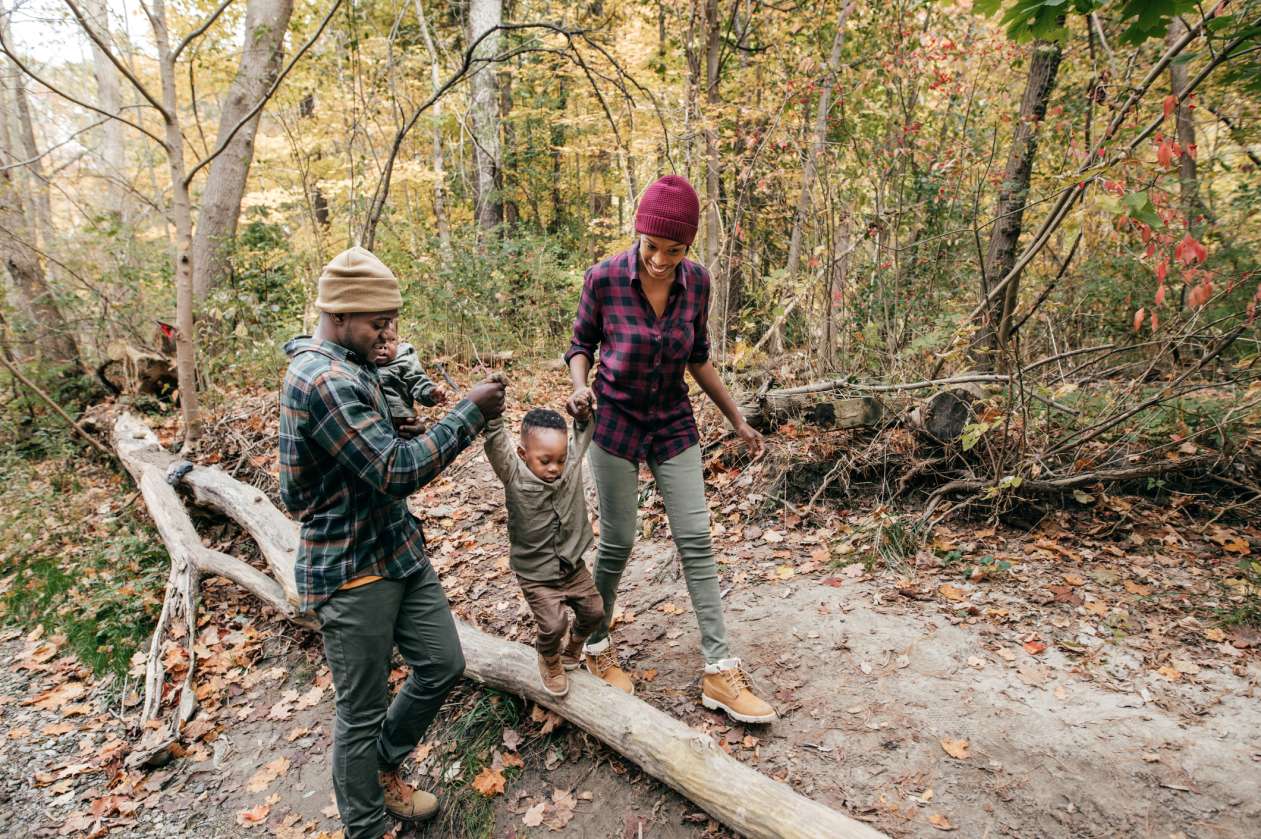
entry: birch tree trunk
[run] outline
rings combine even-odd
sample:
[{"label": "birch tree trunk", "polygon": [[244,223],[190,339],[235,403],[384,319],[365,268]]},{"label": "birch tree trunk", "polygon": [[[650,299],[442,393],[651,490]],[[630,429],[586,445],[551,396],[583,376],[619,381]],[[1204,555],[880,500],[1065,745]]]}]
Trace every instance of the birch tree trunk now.
[{"label": "birch tree trunk", "polygon": [[[437,230],[442,250],[447,255],[450,251],[450,231],[445,203],[445,166],[442,133],[442,100],[439,96],[431,107],[432,152],[434,175],[433,205]],[[439,58],[424,12],[422,0],[415,0],[415,8],[422,37],[427,51],[430,57],[430,70],[433,93],[437,94],[441,86]]]},{"label": "birch tree trunk", "polygon": [[[472,100],[470,110],[472,121],[476,177],[475,186],[475,215],[479,228],[483,231],[496,230],[502,221],[501,197],[497,188],[499,156],[499,104],[495,68],[484,62],[472,77]],[[502,0],[469,0],[469,38],[471,43],[502,22]],[[497,30],[484,38],[476,49],[475,58],[484,60],[497,55],[500,37]]]},{"label": "birch tree trunk", "polygon": [[[192,247],[192,283],[194,303],[200,305],[209,293],[225,279],[228,273],[228,253],[237,228],[241,203],[254,153],[254,141],[261,116],[260,110],[250,121],[241,127],[221,154],[210,164]],[[292,0],[249,0],[246,13],[243,48],[237,73],[223,101],[215,149],[219,146],[240,121],[258,102],[275,82],[284,54],[284,39],[293,8]]]},{"label": "birch tree trunk", "polygon": [[153,0],[151,19],[154,31],[161,80],[165,145],[171,181],[171,208],[175,228],[176,338],[176,354],[180,404],[185,427],[184,448],[195,446],[201,432],[201,421],[197,388],[193,285],[191,201],[187,182],[182,133],[179,120],[174,60],[172,56],[165,14],[165,0]]},{"label": "birch tree trunk", "polygon": [[[1026,83],[998,197],[993,210],[994,222],[984,265],[984,277],[996,281],[1007,276],[1015,265],[1025,208],[1028,201],[1031,176],[1037,150],[1037,137],[1056,78],[1062,55],[1058,42],[1037,41],[1032,48]],[[978,364],[987,369],[993,369],[993,353],[1007,343],[1011,317],[1018,301],[1019,277],[1014,277],[1003,292],[980,315],[980,336],[973,346],[981,353],[992,351],[977,358]],[[982,283],[982,299],[988,294],[987,284]]]},{"label": "birch tree trunk", "polygon": [[[803,230],[812,205],[812,190],[817,176],[818,162],[826,143],[827,127],[836,75],[844,43],[846,21],[854,5],[852,0],[843,7],[838,16],[837,28],[829,55],[824,82],[820,90],[814,127],[803,170],[802,182],[791,232],[786,265],[786,278],[791,285],[800,269]],[[782,322],[774,326],[775,334],[771,339],[776,352],[782,351]]]},{"label": "birch tree trunk", "polygon": [[[123,123],[110,119],[100,127],[101,144],[100,154],[105,180],[105,204],[107,211],[114,214],[121,220],[125,219],[126,199]],[[104,51],[93,41],[89,39],[93,56],[93,67],[97,88],[97,107],[110,114],[119,114],[121,107],[120,83],[118,72]],[[110,40],[107,0],[85,0],[85,11],[91,27],[107,44]]]},{"label": "birch tree trunk", "polygon": [[[1177,140],[1183,151],[1179,161],[1180,206],[1189,230],[1196,231],[1202,224],[1202,218],[1208,214],[1200,198],[1196,160],[1194,156],[1196,144],[1196,133],[1191,103],[1185,101],[1176,107],[1174,114]],[[1170,62],[1169,70],[1171,95],[1178,96],[1187,88],[1188,80],[1186,63]],[[1187,28],[1180,18],[1174,17],[1170,23],[1166,43],[1171,46],[1179,42],[1187,34]]]}]

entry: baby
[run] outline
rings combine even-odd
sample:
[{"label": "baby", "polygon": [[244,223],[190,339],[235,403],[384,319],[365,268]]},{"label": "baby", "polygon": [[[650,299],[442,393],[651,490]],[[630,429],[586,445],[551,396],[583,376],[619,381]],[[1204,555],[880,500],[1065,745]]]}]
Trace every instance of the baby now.
[{"label": "baby", "polygon": [[[570,442],[566,422],[558,412],[534,408],[522,419],[520,443],[515,447],[501,417],[488,422],[484,445],[488,459],[505,488],[510,546],[510,563],[535,618],[539,670],[545,692],[560,698],[569,691],[566,671],[579,667],[583,643],[603,618],[603,601],[581,556],[594,542],[586,505],[581,461],[592,439],[594,422],[576,425],[574,439]],[[573,609],[575,616],[566,644],[566,605]]]},{"label": "baby", "polygon": [[426,406],[445,404],[449,398],[447,392],[432,381],[426,374],[420,364],[417,352],[412,345],[395,339],[375,346],[370,360],[377,368],[383,392],[386,398],[392,420],[396,427],[409,422],[417,416],[413,403],[418,402]]}]

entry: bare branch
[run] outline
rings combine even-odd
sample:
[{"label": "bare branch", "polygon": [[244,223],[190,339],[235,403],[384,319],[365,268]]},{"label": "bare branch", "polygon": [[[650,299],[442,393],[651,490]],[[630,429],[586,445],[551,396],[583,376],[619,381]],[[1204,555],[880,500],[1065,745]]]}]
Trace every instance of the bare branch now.
[{"label": "bare branch", "polygon": [[205,32],[220,16],[234,0],[224,0],[199,26],[192,31],[178,44],[171,54],[170,60],[174,63],[185,48],[196,38]]},{"label": "bare branch", "polygon": [[22,161],[0,166],[0,172],[30,165],[42,159],[54,151],[71,142],[79,136],[100,126],[109,120],[102,118],[74,132],[61,141],[34,156]]},{"label": "bare branch", "polygon": [[104,39],[100,36],[95,27],[90,24],[74,0],[64,0],[87,35],[118,70],[132,85],[165,119],[170,120],[174,118],[174,114],[169,114],[160,102],[148,90],[132,72],[126,64],[119,60]]},{"label": "bare branch", "polygon": [[85,109],[101,115],[109,119],[116,120],[151,138],[161,146],[165,147],[164,141],[154,134],[140,125],[103,110],[63,91],[53,84],[45,80],[28,67],[10,46],[5,39],[3,33],[0,33],[0,49],[26,75],[53,93],[68,101]]},{"label": "bare branch", "polygon": [[360,242],[364,247],[371,248],[374,241],[376,228],[388,197],[394,164],[404,139],[423,113],[427,110],[448,90],[460,82],[474,66],[498,63],[514,55],[535,51],[527,47],[489,58],[474,58],[474,54],[484,39],[498,31],[521,31],[539,29],[562,35],[571,45],[574,36],[581,34],[581,30],[569,30],[557,24],[534,22],[517,24],[503,23],[488,29],[477,37],[465,50],[458,68],[430,97],[414,109],[413,113],[397,131],[383,170],[373,195],[360,237]]},{"label": "bare branch", "polygon": [[226,150],[237,133],[256,116],[276,92],[294,66],[320,37],[336,12],[342,4],[342,0],[335,0],[315,32],[299,49],[278,75],[273,83],[260,99],[224,137],[215,150],[191,167],[184,179],[185,186],[189,185],[196,174]]}]

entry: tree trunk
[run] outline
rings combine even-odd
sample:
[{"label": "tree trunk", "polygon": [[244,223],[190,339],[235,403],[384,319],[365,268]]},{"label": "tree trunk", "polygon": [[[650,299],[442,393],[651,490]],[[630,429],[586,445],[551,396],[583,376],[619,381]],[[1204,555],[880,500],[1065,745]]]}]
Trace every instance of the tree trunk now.
[{"label": "tree trunk", "polygon": [[[433,203],[436,227],[442,249],[445,255],[450,253],[450,232],[445,201],[445,167],[442,132],[442,99],[438,98],[431,107],[431,136],[434,177]],[[430,67],[431,83],[434,94],[438,94],[441,84],[439,58],[424,12],[422,0],[415,0],[415,7],[419,26],[426,49],[430,57]]]},{"label": "tree trunk", "polygon": [[[4,168],[0,173],[0,255],[11,278],[18,307],[30,322],[29,344],[37,356],[65,369],[80,365],[80,352],[76,338],[63,314],[38,253],[36,232],[30,222],[32,217],[38,218],[40,214],[35,201],[23,202],[23,195],[30,195],[29,185],[21,183],[20,170]],[[0,162],[8,165],[20,159],[29,159],[22,136],[30,127],[28,110],[26,124],[22,127],[18,104],[25,97],[21,76],[6,58],[5,67],[16,84],[15,97],[8,96],[9,90],[1,90],[5,95],[0,103]],[[8,19],[6,14],[0,24],[5,27],[5,43],[14,43],[7,33]]]},{"label": "tree trunk", "polygon": [[31,246],[33,235],[19,201],[19,187],[15,181],[14,170],[6,169],[0,172],[0,254],[12,280],[18,304],[31,321],[30,345],[41,358],[67,369],[80,365],[80,354],[76,339],[65,319],[36,252]]},{"label": "tree trunk", "polygon": [[[727,755],[708,735],[584,673],[572,674],[570,693],[561,701],[544,693],[539,682],[535,652],[524,645],[499,639],[457,620],[468,677],[490,687],[520,695],[565,717],[694,802],[719,821],[744,836],[791,839],[881,839],[878,831],[799,794]],[[182,724],[196,708],[194,678],[197,595],[201,576],[218,575],[236,582],[290,619],[306,622],[310,617],[287,609],[275,580],[235,558],[204,547],[174,489],[163,478],[165,455],[147,426],[125,414],[114,423],[114,448],[137,482],[173,563],[163,610],[148,653],[144,717],[151,720],[160,713],[166,677],[162,653],[169,623],[182,619],[189,664],[170,727],[149,739],[157,745],[146,749],[144,740],[129,759],[132,766],[158,754],[168,755]],[[259,544],[265,555],[296,547],[298,527],[255,490],[236,481],[218,468],[195,468],[182,480],[216,488],[220,502],[213,507],[239,522]],[[259,506],[267,508],[263,517],[276,523],[276,527],[257,527]],[[280,536],[286,546],[269,550],[266,543]]]},{"label": "tree trunk", "polygon": [[[1015,265],[1025,207],[1028,200],[1031,175],[1037,151],[1037,135],[1056,77],[1062,54],[1058,42],[1037,41],[1032,48],[1027,79],[999,193],[993,212],[995,218],[984,265],[986,283],[982,283],[982,300],[988,292],[988,285],[999,281],[1009,273]],[[979,365],[992,369],[994,353],[1007,343],[1011,317],[1018,301],[1019,277],[1010,282],[1005,290],[979,317],[980,338],[973,346],[983,355],[977,359]]]},{"label": "tree trunk", "polygon": [[[99,156],[103,165],[105,204],[106,210],[122,220],[125,215],[126,190],[125,185],[124,123],[111,119],[101,125],[101,144]],[[110,114],[118,114],[121,109],[120,85],[118,71],[106,54],[95,42],[91,42],[94,72],[97,88],[97,107]],[[94,30],[106,43],[110,43],[110,35],[107,0],[86,0],[84,11]]]},{"label": "tree trunk", "polygon": [[171,182],[172,212],[175,227],[176,347],[179,401],[184,422],[184,446],[187,450],[196,444],[201,432],[201,420],[197,388],[193,282],[191,201],[185,177],[183,138],[179,120],[174,61],[172,57],[165,15],[165,0],[154,0],[152,19],[161,80],[165,145]]},{"label": "tree trunk", "polygon": [[[476,175],[475,190],[475,217],[481,231],[496,230],[502,221],[501,197],[497,188],[499,157],[499,101],[494,67],[484,63],[472,77],[472,101],[470,106]],[[502,0],[469,0],[469,39],[472,44],[482,35],[500,24],[502,19]],[[482,39],[474,57],[481,59],[489,59],[498,53],[500,33],[496,31]]]},{"label": "tree trunk", "polygon": [[[837,27],[826,67],[826,76],[820,91],[813,131],[803,171],[802,182],[791,232],[786,265],[786,278],[791,287],[800,269],[803,230],[812,205],[812,192],[817,173],[819,159],[825,147],[832,96],[844,41],[846,20],[854,5],[852,0],[843,7],[838,16]],[[772,339],[775,353],[782,352],[782,323],[775,327],[775,334]]]},{"label": "tree trunk", "polygon": [[729,285],[726,272],[720,264],[720,169],[718,131],[720,98],[719,85],[719,63],[721,44],[721,21],[718,17],[718,0],[705,0],[704,12],[705,54],[705,91],[706,111],[704,119],[704,134],[706,153],[705,165],[704,208],[705,212],[703,261],[713,277],[710,326],[711,338],[721,359],[726,353],[729,311]]},{"label": "tree trunk", "polygon": [[[1196,144],[1196,131],[1191,103],[1184,101],[1175,108],[1176,136],[1182,151],[1179,162],[1180,207],[1185,217],[1187,230],[1196,231],[1201,227],[1207,212],[1200,198],[1197,171],[1197,163],[1194,155]],[[1170,62],[1169,70],[1171,95],[1178,96],[1187,88],[1188,80],[1186,63]],[[1174,17],[1170,23],[1167,36],[1167,45],[1174,45],[1186,35],[1187,28],[1180,18]]]},{"label": "tree trunk", "polygon": [[[8,128],[11,154],[15,159],[25,161],[26,183],[22,203],[33,215],[33,222],[27,228],[39,238],[31,240],[31,244],[47,250],[52,232],[50,186],[35,136],[24,74],[6,57],[4,62],[8,71],[11,94],[4,107],[13,115]],[[3,27],[4,41],[9,44],[15,44],[10,29],[8,12],[0,16],[0,27]]]},{"label": "tree trunk", "polygon": [[[239,129],[222,153],[210,164],[192,247],[192,279],[194,303],[199,306],[211,291],[224,281],[228,273],[228,255],[236,232],[242,200],[254,152],[254,141],[261,116],[260,112]],[[237,73],[222,103],[219,126],[214,148],[218,148],[240,121],[270,89],[279,72],[284,52],[284,38],[293,8],[292,0],[249,0],[246,12],[243,49]]]}]

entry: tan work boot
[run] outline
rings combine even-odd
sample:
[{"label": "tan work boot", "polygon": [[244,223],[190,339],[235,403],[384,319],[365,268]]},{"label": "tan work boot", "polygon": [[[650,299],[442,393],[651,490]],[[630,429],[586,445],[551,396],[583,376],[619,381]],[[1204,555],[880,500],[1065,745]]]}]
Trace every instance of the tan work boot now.
[{"label": "tan work boot", "polygon": [[584,646],[583,651],[585,655],[587,669],[594,675],[611,685],[631,695],[635,692],[634,685],[629,676],[620,668],[616,650],[609,637],[596,644]]},{"label": "tan work boot", "polygon": [[581,667],[583,651],[583,647],[585,639],[575,638],[571,635],[562,650],[560,655],[563,666],[565,670],[575,670]]},{"label": "tan work boot", "polygon": [[538,654],[538,666],[544,690],[550,695],[558,698],[566,695],[569,689],[569,682],[559,654],[549,657]]},{"label": "tan work boot", "polygon": [[702,703],[707,709],[724,711],[735,720],[746,723],[770,723],[778,717],[772,707],[753,693],[747,676],[738,659],[727,659],[706,667],[702,683]]},{"label": "tan work boot", "polygon": [[405,822],[425,821],[435,815],[438,809],[437,797],[426,791],[416,789],[401,778],[397,772],[387,772],[383,771],[378,774],[384,795],[385,809],[390,816]]}]

